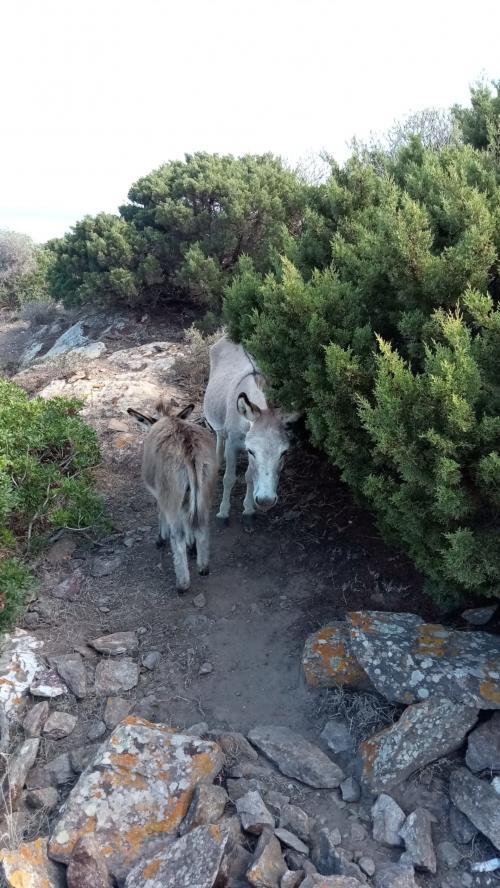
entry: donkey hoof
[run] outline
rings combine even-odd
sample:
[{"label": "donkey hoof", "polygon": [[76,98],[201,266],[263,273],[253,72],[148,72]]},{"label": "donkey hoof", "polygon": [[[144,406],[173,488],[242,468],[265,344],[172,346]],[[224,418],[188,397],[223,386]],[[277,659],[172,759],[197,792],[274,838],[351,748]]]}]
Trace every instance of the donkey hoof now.
[{"label": "donkey hoof", "polygon": [[210,571],[208,566],[206,566],[199,569],[198,572],[200,576],[208,576]]},{"label": "donkey hoof", "polygon": [[255,518],[255,513],[243,513],[242,517],[243,525],[243,526],[247,528],[251,528],[254,526]]},{"label": "donkey hoof", "polygon": [[160,549],[164,547],[166,543],[166,541],[160,534],[157,538],[156,543],[156,548]]},{"label": "donkey hoof", "polygon": [[190,587],[189,585],[187,586],[177,586],[176,589],[178,596],[183,595],[190,591]]},{"label": "donkey hoof", "polygon": [[229,517],[227,516],[223,516],[217,515],[217,523],[222,527],[228,527],[229,525]]}]

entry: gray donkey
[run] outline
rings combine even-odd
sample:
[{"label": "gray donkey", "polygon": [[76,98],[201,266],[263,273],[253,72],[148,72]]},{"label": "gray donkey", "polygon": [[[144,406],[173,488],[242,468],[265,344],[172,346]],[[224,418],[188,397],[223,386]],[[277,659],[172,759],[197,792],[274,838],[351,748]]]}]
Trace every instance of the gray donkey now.
[{"label": "gray donkey", "polygon": [[243,515],[250,518],[257,509],[267,511],[276,504],[278,482],[285,454],[290,444],[288,426],[297,420],[299,413],[283,415],[281,411],[269,407],[263,389],[265,379],[243,347],[232,342],[225,335],[210,348],[210,374],[204,400],[203,410],[205,418],[217,435],[217,456],[219,463],[225,454],[225,471],[223,483],[223,496],[217,517],[227,523],[230,511],[230,496],[236,477],[236,464],[238,452],[246,450],[248,457],[248,465],[245,476],[247,485]]}]

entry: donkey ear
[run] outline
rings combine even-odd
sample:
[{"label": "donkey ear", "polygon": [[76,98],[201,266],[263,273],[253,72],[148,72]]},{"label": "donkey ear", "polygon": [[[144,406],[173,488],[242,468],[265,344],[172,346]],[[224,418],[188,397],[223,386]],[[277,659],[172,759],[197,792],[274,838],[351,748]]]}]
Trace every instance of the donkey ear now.
[{"label": "donkey ear", "polygon": [[136,410],[132,408],[128,408],[127,413],[134,418],[141,424],[150,426],[156,423],[157,421],[156,419],[147,415],[143,414]]},{"label": "donkey ear", "polygon": [[181,410],[177,415],[177,418],[184,420],[188,418],[194,409],[195,405],[191,404]]},{"label": "donkey ear", "polygon": [[261,411],[259,407],[251,402],[250,401],[245,393],[240,393],[237,399],[237,409],[240,414],[251,423],[255,422],[261,414]]},{"label": "donkey ear", "polygon": [[287,414],[283,414],[282,417],[283,424],[288,428],[294,424],[300,419],[304,412],[305,411],[296,411]]}]

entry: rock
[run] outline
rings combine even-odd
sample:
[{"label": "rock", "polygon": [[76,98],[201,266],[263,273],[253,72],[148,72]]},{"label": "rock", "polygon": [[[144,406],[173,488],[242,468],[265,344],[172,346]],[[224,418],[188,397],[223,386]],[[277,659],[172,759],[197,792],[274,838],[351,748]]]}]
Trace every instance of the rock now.
[{"label": "rock", "polygon": [[71,750],[69,754],[71,766],[75,774],[81,774],[94,759],[100,746],[100,743],[92,743],[92,744]]},{"label": "rock", "polygon": [[[209,730],[207,722],[199,722],[190,726],[186,731],[187,734],[192,734],[196,736],[201,737],[207,734]],[[213,739],[210,737],[206,737],[206,739]]]},{"label": "rock", "polygon": [[399,833],[405,844],[406,851],[409,855],[415,868],[435,874],[436,870],[436,857],[432,838],[431,823],[436,820],[425,808],[418,808],[409,815]]},{"label": "rock", "polygon": [[311,686],[320,687],[330,687],[347,686],[362,690],[373,689],[372,683],[352,652],[349,633],[347,623],[338,621],[322,628],[308,637],[306,641],[303,657],[303,667],[307,683]]},{"label": "rock", "polygon": [[309,875],[301,884],[300,888],[359,888],[360,882],[356,878],[343,875],[338,875],[327,877],[319,875]]},{"label": "rock", "polygon": [[60,656],[50,658],[51,666],[54,666],[60,676],[67,686],[78,699],[83,699],[87,694],[87,682],[85,668],[81,656],[77,653]]},{"label": "rock", "polygon": [[81,595],[84,578],[83,572],[79,569],[75,569],[69,576],[65,578],[53,587],[49,589],[50,595],[58,599],[69,601],[77,601]]},{"label": "rock", "polygon": [[[270,811],[279,819],[283,809],[290,801],[290,797],[283,794],[283,793],[270,789],[272,790],[266,790],[265,795],[265,802]],[[279,824],[287,828],[285,823]]]},{"label": "rock", "polygon": [[142,665],[147,669],[151,671],[154,670],[159,663],[161,658],[161,651],[153,650],[146,653],[142,656],[141,661]]},{"label": "rock", "polygon": [[361,794],[361,790],[358,782],[353,776],[349,777],[341,783],[340,788],[343,800],[347,802],[355,802],[359,801]]},{"label": "rock", "polygon": [[201,784],[196,788],[187,814],[180,827],[179,834],[183,835],[195,828],[201,825],[206,825],[217,822],[223,815],[225,807],[229,800],[226,790],[222,786]]},{"label": "rock", "polygon": [[77,322],[57,338],[50,350],[46,352],[42,359],[46,360],[61,355],[75,348],[84,346],[88,343],[88,339],[84,332],[81,322]]},{"label": "rock", "polygon": [[46,669],[38,670],[35,680],[30,684],[30,692],[33,696],[48,699],[52,699],[66,694],[68,690],[66,686],[54,671]]},{"label": "rock", "polygon": [[130,658],[125,657],[118,660],[104,660],[99,662],[96,668],[95,679],[95,690],[96,694],[104,696],[130,690],[137,685],[139,677],[139,672],[137,664]]},{"label": "rock", "polygon": [[213,672],[213,664],[208,661],[204,661],[201,665],[198,673],[200,676],[203,675],[209,674]]},{"label": "rock", "polygon": [[222,861],[216,886],[220,881],[224,888],[242,888],[243,885],[248,885],[246,878],[246,873],[252,863],[253,855],[245,848],[237,844],[231,847],[225,854]]},{"label": "rock", "polygon": [[125,631],[110,634],[88,641],[88,645],[95,649],[100,653],[111,656],[115,656],[135,651],[138,647],[138,638],[134,631]]},{"label": "rock", "polygon": [[488,838],[496,848],[500,851],[500,807],[499,798],[494,789],[485,781],[480,779],[472,774],[465,768],[459,768],[452,773],[450,779],[450,797],[455,806],[467,816],[474,826]]},{"label": "rock", "polygon": [[365,843],[367,838],[367,834],[365,829],[363,825],[356,820],[352,817],[350,831],[351,841],[357,844],[361,843]]},{"label": "rock", "polygon": [[373,859],[369,857],[364,856],[358,859],[358,864],[360,868],[367,876],[371,877],[374,875],[376,868]]},{"label": "rock", "polygon": [[443,698],[433,697],[425,702],[408,706],[398,722],[362,743],[360,749],[362,764],[362,781],[369,785],[373,791],[381,791],[396,786],[418,769],[435,760],[459,748],[471,727],[475,724],[478,711]]},{"label": "rock", "polygon": [[87,732],[87,737],[90,741],[94,741],[99,739],[105,735],[106,731],[106,726],[103,720],[97,720],[91,724]]},{"label": "rock", "polygon": [[36,810],[43,809],[47,811],[52,811],[58,806],[59,800],[59,794],[56,788],[48,787],[47,788],[37,789],[29,791],[26,796],[26,802],[29,807]]},{"label": "rock", "polygon": [[20,744],[10,758],[4,779],[1,786],[2,800],[8,800],[5,806],[7,810],[11,810],[15,808],[17,802],[20,797],[30,770],[33,766],[37,755],[40,743],[40,738],[29,738]]},{"label": "rock", "polygon": [[[50,844],[50,853],[54,860],[67,862],[78,839],[92,830],[111,874],[119,881],[141,861],[148,861],[178,829],[187,812],[195,787],[200,783],[211,782],[221,769],[223,762],[221,750],[213,743],[175,732],[162,725],[155,725],[130,715],[113,732],[109,740],[100,746],[93,764],[87,768],[70,794],[59,819],[54,827]],[[150,882],[138,882],[138,869],[134,878],[126,885],[146,885]],[[182,841],[199,832],[193,829]],[[161,858],[158,864],[158,872],[163,872]],[[180,847],[197,847],[189,843]]]},{"label": "rock", "polygon": [[378,868],[375,877],[375,882],[376,888],[419,888],[414,877],[414,870],[410,863],[400,862],[398,863],[390,863],[384,864]]},{"label": "rock", "polygon": [[47,857],[47,838],[39,838],[32,842],[23,844],[16,850],[5,850],[0,852],[0,875],[6,888],[61,888],[65,885],[64,872],[63,868],[58,866]]},{"label": "rock", "polygon": [[484,770],[493,771],[500,771],[500,712],[496,712],[486,721],[482,723],[469,734],[466,756],[466,764],[472,771],[479,772]]},{"label": "rock", "polygon": [[[291,831],[304,842],[308,842],[310,835],[310,829],[309,818],[306,812],[299,807],[286,803],[282,805],[279,814],[279,822],[280,828]],[[269,793],[266,796],[266,802],[269,807]]]},{"label": "rock", "polygon": [[240,818],[235,814],[224,817],[220,820],[218,825],[228,837],[228,841],[226,850],[228,850],[235,845],[243,845],[247,839],[244,835],[241,829]]},{"label": "rock", "polygon": [[125,880],[125,888],[212,888],[219,872],[227,838],[223,834],[218,825],[201,826],[164,848],[153,857],[145,857],[134,867]]},{"label": "rock", "polygon": [[[274,772],[270,764],[266,763],[250,761],[251,760],[242,760],[231,765],[226,764],[226,774],[232,778],[262,778],[263,780],[272,776]],[[227,756],[228,760],[232,757]]]},{"label": "rock", "polygon": [[390,846],[398,847],[403,844],[400,834],[400,831],[406,818],[405,814],[396,802],[389,795],[382,793],[377,799],[371,810],[373,822],[373,837],[374,841]]},{"label": "rock", "polygon": [[109,421],[107,428],[111,431],[122,432],[130,432],[130,427],[129,423],[124,420],[121,420],[114,418]]},{"label": "rock", "polygon": [[249,779],[234,779],[228,778],[226,781],[226,788],[230,799],[234,804],[250,791],[256,791],[262,794],[264,791],[264,787],[258,780],[253,778]]},{"label": "rock", "polygon": [[286,727],[274,726],[260,726],[251,730],[248,736],[249,740],[275,764],[283,774],[315,788],[337,788],[344,777],[340,768],[333,762],[318,748],[302,737]]},{"label": "rock", "polygon": [[258,761],[258,755],[256,751],[241,733],[221,730],[207,730],[205,733],[207,738],[216,741],[220,746],[225,755],[229,758],[240,760],[242,758]]},{"label": "rock", "polygon": [[294,871],[288,870],[283,876],[280,883],[280,888],[298,888],[303,882],[305,875],[302,870]]},{"label": "rock", "polygon": [[49,703],[46,701],[41,701],[30,708],[23,722],[23,728],[27,737],[33,738],[40,736],[42,729],[49,714]]},{"label": "rock", "polygon": [[53,711],[49,716],[43,728],[43,734],[53,740],[61,739],[69,735],[74,729],[77,723],[77,717],[69,713],[61,711]]},{"label": "rock", "polygon": [[44,644],[20,628],[3,636],[1,642],[0,665],[0,702],[10,720],[19,720],[23,711],[28,690],[40,666],[36,652]]},{"label": "rock", "polygon": [[256,790],[251,790],[236,800],[236,807],[243,829],[248,832],[259,835],[266,826],[274,829],[275,822],[274,818],[267,808],[260,794]]},{"label": "rock", "polygon": [[57,540],[48,550],[45,555],[47,561],[52,564],[57,565],[69,560],[72,556],[76,548],[77,544],[75,540],[68,536],[64,536]]},{"label": "rock", "polygon": [[449,811],[449,819],[451,832],[454,840],[460,844],[467,844],[472,841],[477,832],[475,827],[466,815],[461,812],[455,805],[451,804]]},{"label": "rock", "polygon": [[130,712],[131,705],[129,701],[123,698],[116,696],[111,696],[107,699],[103,718],[107,728],[111,730],[115,728]]},{"label": "rock", "polygon": [[438,859],[450,868],[456,868],[459,864],[464,854],[458,849],[454,843],[447,841],[445,841],[438,844],[436,850]]},{"label": "rock", "polygon": [[309,854],[309,849],[307,845],[298,838],[298,837],[288,830],[280,827],[274,830],[276,836],[282,844],[305,855]]},{"label": "rock", "polygon": [[340,843],[338,840],[338,830],[334,831],[326,828],[321,828],[313,838],[313,846],[311,858],[313,863],[319,872],[324,875],[331,875],[338,873],[337,864],[338,866],[337,847]]},{"label": "rock", "polygon": [[470,624],[478,626],[486,625],[494,616],[497,610],[497,605],[492,606],[470,609],[465,610],[461,615],[464,620]]},{"label": "rock", "polygon": [[280,882],[287,869],[278,840],[272,835],[263,833],[257,845],[254,860],[247,872],[246,877],[249,883],[256,888],[280,888]]},{"label": "rock", "polygon": [[120,568],[123,560],[121,556],[116,555],[114,556],[98,556],[93,559],[91,567],[91,575],[96,578],[106,577]]},{"label": "rock", "polygon": [[58,756],[46,764],[42,766],[32,770],[28,776],[27,783],[30,789],[46,788],[50,786],[54,787],[68,783],[74,779],[74,772],[70,762],[70,758],[68,753],[63,753]]},{"label": "rock", "polygon": [[89,835],[83,837],[76,843],[66,872],[67,880],[67,888],[111,888],[111,881],[105,861],[94,838]]},{"label": "rock", "polygon": [[347,723],[340,719],[331,719],[326,724],[320,736],[332,752],[339,754],[344,752],[348,753],[353,752],[355,747],[354,740],[349,730]]},{"label": "rock", "polygon": [[407,704],[437,696],[445,698],[469,708],[500,709],[500,674],[496,668],[500,655],[500,637],[485,633],[453,630],[438,624],[427,624],[417,615],[377,612],[356,612],[347,614],[352,651],[378,691],[389,701]]},{"label": "rock", "polygon": [[204,594],[203,593],[199,593],[198,595],[194,597],[193,601],[193,605],[198,608],[203,608],[206,604],[206,598]]}]

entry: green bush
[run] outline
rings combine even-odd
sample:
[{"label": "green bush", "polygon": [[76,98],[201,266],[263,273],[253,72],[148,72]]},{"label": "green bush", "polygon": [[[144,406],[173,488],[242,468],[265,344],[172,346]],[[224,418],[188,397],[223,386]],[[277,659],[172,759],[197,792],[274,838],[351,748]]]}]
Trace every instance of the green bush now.
[{"label": "green bush", "polygon": [[79,221],[70,233],[49,245],[56,259],[50,274],[52,293],[68,305],[78,305],[86,301],[132,305],[150,305],[174,297],[190,297],[207,309],[220,312],[223,288],[232,277],[241,256],[249,254],[261,272],[270,267],[273,254],[284,249],[289,235],[299,224],[308,189],[295,173],[285,168],[281,161],[271,155],[235,157],[198,153],[164,165],[136,182],[129,191],[129,203],[120,208],[120,216],[104,214]]},{"label": "green bush", "polygon": [[402,544],[428,579],[429,589],[444,600],[481,594],[500,596],[500,317],[498,304],[500,245],[500,173],[494,153],[462,144],[428,149],[415,137],[391,157],[355,153],[342,170],[333,165],[331,179],[322,186],[297,238],[289,243],[286,258],[264,277],[250,262],[244,262],[226,292],[225,313],[232,337],[245,342],[270,377],[276,397],[287,407],[304,407],[313,442],[327,453],[360,500],[372,507],[386,536]]},{"label": "green bush", "polygon": [[48,302],[50,298],[48,286],[48,280],[49,270],[53,260],[52,252],[35,244],[28,236],[16,232],[0,230],[0,305],[15,307],[34,302]]},{"label": "green bush", "polygon": [[100,457],[96,433],[78,417],[79,402],[59,398],[48,400],[40,398],[29,399],[24,391],[9,381],[0,379],[0,626],[5,625],[14,615],[31,580],[27,555],[42,544],[50,534],[60,528],[97,530],[105,525],[102,501],[91,488],[91,470]]}]

